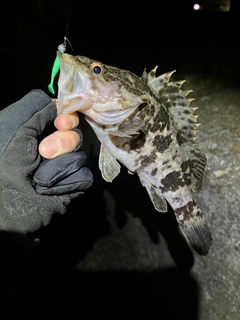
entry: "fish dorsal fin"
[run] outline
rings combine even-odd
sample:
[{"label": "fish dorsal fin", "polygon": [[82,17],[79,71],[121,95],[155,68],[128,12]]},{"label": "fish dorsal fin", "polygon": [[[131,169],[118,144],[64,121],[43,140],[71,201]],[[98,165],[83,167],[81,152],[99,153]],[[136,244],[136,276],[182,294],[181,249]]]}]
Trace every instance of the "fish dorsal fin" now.
[{"label": "fish dorsal fin", "polygon": [[197,149],[193,147],[189,146],[187,149],[188,152],[190,157],[191,180],[191,190],[194,192],[200,192],[202,185],[202,180],[207,158],[206,158],[205,154],[204,154]]},{"label": "fish dorsal fin", "polygon": [[157,65],[156,67],[152,69],[148,74],[146,71],[146,69],[144,69],[142,76],[142,78],[152,89],[158,93],[160,88],[166,86],[169,82],[171,76],[175,71],[175,70],[161,75],[157,77],[156,76],[156,71],[158,67]]},{"label": "fish dorsal fin", "polygon": [[146,82],[153,92],[157,93],[160,99],[164,102],[170,113],[173,121],[174,125],[178,131],[178,137],[182,143],[189,141],[195,141],[196,137],[197,129],[200,125],[197,121],[198,116],[193,114],[197,108],[190,107],[190,103],[195,99],[187,99],[188,94],[192,92],[192,90],[185,91],[180,89],[185,82],[185,80],[173,82],[170,82],[170,78],[175,71],[169,72],[156,77],[156,72],[157,66],[148,73],[144,70],[142,77],[145,83]]},{"label": "fish dorsal fin", "polygon": [[198,108],[189,106],[194,99],[187,98],[188,94],[192,92],[192,90],[185,91],[181,89],[182,86],[185,82],[185,80],[173,82],[170,82],[170,79],[175,70],[156,77],[156,72],[157,66],[148,73],[144,70],[142,77],[145,83],[147,83],[151,90],[155,92],[163,102],[167,108],[171,116],[174,125],[177,131],[178,142],[181,144],[185,143],[188,155],[188,159],[190,164],[191,176],[191,189],[195,192],[199,192],[201,188],[203,174],[206,163],[206,156],[194,147],[193,144],[196,138],[197,130],[200,124],[197,121],[198,115],[194,115],[194,111]]},{"label": "fish dorsal fin", "polygon": [[120,170],[120,165],[114,157],[113,157],[105,146],[101,144],[99,158],[99,169],[101,170],[102,176],[107,182],[112,182],[113,179],[119,174]]}]

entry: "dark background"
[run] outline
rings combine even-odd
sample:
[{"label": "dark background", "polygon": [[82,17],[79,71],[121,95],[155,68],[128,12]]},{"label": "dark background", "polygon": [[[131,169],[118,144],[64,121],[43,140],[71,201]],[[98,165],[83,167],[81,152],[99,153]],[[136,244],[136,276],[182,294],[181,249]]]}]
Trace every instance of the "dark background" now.
[{"label": "dark background", "polygon": [[[182,69],[191,71],[204,70],[209,74],[214,66],[239,69],[239,5],[237,0],[231,0],[231,12],[226,12],[207,10],[193,11],[194,0],[178,0],[125,2],[117,1],[108,2],[96,1],[60,1],[34,0],[32,1],[6,1],[1,8],[3,26],[1,38],[2,51],[3,107],[21,97],[33,88],[40,88],[47,91],[52,66],[58,45],[63,42],[67,26],[67,36],[73,47],[73,52],[69,45],[66,52],[87,56],[105,63],[130,70],[140,75],[144,67],[151,68],[158,64],[160,73],[177,69],[180,73]],[[215,3],[211,0],[204,3]]]},{"label": "dark background", "polygon": [[[43,244],[28,241],[20,235],[1,235],[0,247],[1,257],[1,286],[0,305],[1,319],[16,319],[20,317],[35,319],[45,318],[58,319],[62,316],[66,319],[94,319],[157,318],[165,320],[198,320],[198,311],[200,291],[199,284],[189,272],[194,263],[194,256],[178,232],[173,216],[159,215],[152,207],[145,190],[141,186],[137,177],[132,177],[131,183],[124,167],[119,178],[111,185],[104,182],[97,167],[97,157],[89,159],[89,165],[94,175],[94,186],[82,197],[77,198],[70,207],[67,215],[55,218],[52,224],[40,235]],[[96,2],[72,1],[69,21],[68,20],[70,1],[60,1],[34,0],[28,1],[5,2],[1,9],[3,29],[1,42],[2,48],[2,108],[22,97],[32,89],[39,88],[47,92],[52,67],[58,45],[63,42],[68,22],[67,36],[73,48],[67,47],[67,53],[84,55],[118,67],[128,69],[140,75],[144,67],[151,68],[158,64],[158,74],[176,69],[181,74],[201,72],[201,77],[207,78],[211,75],[239,83],[239,34],[240,14],[238,1],[231,0],[231,12],[205,10],[198,12],[192,11],[193,1],[168,0],[162,1],[124,2]],[[150,272],[143,270],[139,256],[149,257],[139,250],[139,254],[131,250],[135,238],[140,238],[149,242],[144,248],[149,247],[150,256],[152,244],[159,245],[158,232],[163,235],[174,262],[172,267],[167,266]],[[124,237],[127,217],[123,213],[126,209],[131,211],[134,218],[139,218],[150,236],[145,239],[143,234],[129,231],[133,235],[129,244]],[[116,237],[107,218],[103,192],[107,189],[118,203],[114,218],[120,231]],[[127,244],[124,255],[117,245],[112,245],[111,233],[117,239]],[[96,242],[105,238],[103,245],[96,246]],[[90,252],[90,258],[81,263],[86,254]],[[159,255],[164,265],[164,252],[160,252]],[[101,254],[104,248],[109,249],[105,255]],[[79,262],[81,266],[79,270],[74,268]],[[113,265],[116,260],[120,265]]]}]

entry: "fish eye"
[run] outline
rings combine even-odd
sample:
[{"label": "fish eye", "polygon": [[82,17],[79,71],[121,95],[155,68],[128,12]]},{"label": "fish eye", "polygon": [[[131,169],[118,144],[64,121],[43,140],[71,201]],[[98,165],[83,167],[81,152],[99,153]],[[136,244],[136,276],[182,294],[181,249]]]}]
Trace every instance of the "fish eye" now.
[{"label": "fish eye", "polygon": [[96,63],[92,63],[90,66],[90,70],[94,73],[97,74],[101,74],[103,73],[103,69],[100,65]]}]

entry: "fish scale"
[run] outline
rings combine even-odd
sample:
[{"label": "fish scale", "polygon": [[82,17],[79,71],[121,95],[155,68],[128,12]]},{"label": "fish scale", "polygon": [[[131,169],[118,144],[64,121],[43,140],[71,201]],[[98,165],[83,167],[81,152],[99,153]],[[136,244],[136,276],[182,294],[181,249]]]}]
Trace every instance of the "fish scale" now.
[{"label": "fish scale", "polygon": [[156,210],[160,212],[167,212],[167,202],[173,209],[182,234],[195,251],[201,255],[206,255],[209,251],[212,244],[212,237],[200,208],[196,204],[193,197],[193,192],[200,192],[203,174],[206,162],[206,156],[195,147],[196,132],[198,128],[197,117],[194,113],[196,109],[190,106],[192,100],[187,97],[191,90],[185,91],[181,89],[184,81],[170,82],[173,71],[156,77],[157,66],[148,73],[145,69],[141,78],[129,71],[116,68],[88,58],[84,57],[58,53],[60,65],[59,92],[59,113],[70,113],[76,111],[84,113],[87,121],[93,129],[101,143],[99,159],[99,167],[105,180],[111,183],[120,171],[120,163],[126,166],[130,172],[136,173],[139,177],[142,184],[146,189]]}]

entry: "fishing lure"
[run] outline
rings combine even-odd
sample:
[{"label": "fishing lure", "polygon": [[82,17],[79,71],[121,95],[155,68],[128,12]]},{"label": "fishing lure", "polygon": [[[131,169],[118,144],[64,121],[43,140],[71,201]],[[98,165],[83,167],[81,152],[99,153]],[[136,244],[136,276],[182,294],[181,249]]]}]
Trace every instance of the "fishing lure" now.
[{"label": "fishing lure", "polygon": [[[72,5],[72,1],[71,0],[68,12],[67,22],[66,27],[64,41],[63,43],[59,45],[57,50],[63,54],[65,53],[66,49],[67,42],[68,42],[73,52],[72,44],[71,46],[71,44],[67,37],[68,25],[70,17],[71,9]],[[55,77],[57,74],[60,68],[60,66],[58,56],[56,56],[52,69],[51,77],[51,81],[49,85],[48,86],[49,91],[53,94],[55,94],[55,91],[53,87],[53,84]]]},{"label": "fishing lure", "polygon": [[[51,81],[49,85],[48,86],[49,91],[53,94],[55,94],[55,91],[53,87],[53,84],[55,77],[57,74],[60,68],[58,56],[56,56],[52,69],[51,76]],[[66,50],[66,41],[68,40],[65,36],[64,38],[64,42],[58,46],[58,51],[62,53],[63,55]]]}]

